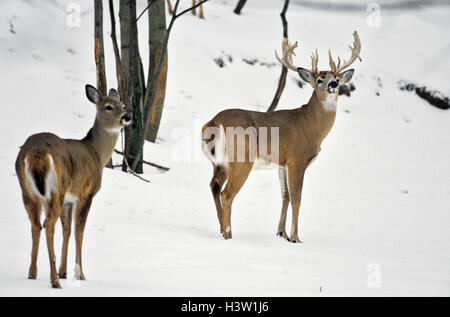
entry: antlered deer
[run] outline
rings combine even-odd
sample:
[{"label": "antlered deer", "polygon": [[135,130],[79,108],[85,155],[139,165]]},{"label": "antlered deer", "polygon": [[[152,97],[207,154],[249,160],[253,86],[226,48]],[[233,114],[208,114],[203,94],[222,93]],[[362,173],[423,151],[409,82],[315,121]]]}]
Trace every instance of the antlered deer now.
[{"label": "antlered deer", "polygon": [[117,90],[111,89],[108,96],[101,96],[97,89],[90,85],[86,85],[86,94],[89,100],[96,104],[97,110],[96,118],[93,126],[83,140],[62,139],[52,133],[41,133],[30,136],[21,148],[16,161],[16,171],[22,191],[23,201],[32,226],[32,249],[31,262],[28,278],[35,279],[37,275],[37,269],[36,264],[40,237],[41,225],[40,218],[43,205],[46,213],[44,224],[51,271],[50,277],[52,287],[61,288],[56,270],[53,242],[55,224],[59,217],[63,228],[63,241],[61,259],[59,270],[59,278],[66,278],[67,254],[69,238],[71,233],[72,212],[75,218],[76,264],[75,270],[76,278],[81,280],[85,279],[82,269],[82,244],[85,225],[93,198],[100,188],[103,168],[109,159],[115,146],[120,130],[131,123],[131,117],[125,110],[125,105],[121,102]]},{"label": "antlered deer", "polygon": [[[287,68],[297,72],[302,79],[311,84],[314,90],[309,102],[297,109],[283,110],[267,113],[237,109],[231,109],[220,112],[202,128],[203,148],[213,167],[213,175],[210,185],[215,204],[221,232],[226,240],[231,238],[231,209],[233,200],[245,182],[254,165],[255,159],[277,164],[281,189],[282,205],[277,234],[292,242],[300,242],[298,235],[298,220],[302,188],[305,170],[316,157],[321,149],[321,144],[331,129],[335,120],[339,86],[351,80],[354,69],[343,71],[359,58],[361,47],[359,36],[355,30],[351,58],[342,64],[339,58],[337,65],[329,52],[330,71],[319,71],[317,67],[318,59],[317,48],[312,57],[312,70],[294,66],[292,59],[297,43],[290,45],[287,39],[283,38],[282,47],[283,53],[281,58],[276,54],[278,61]],[[292,223],[290,237],[286,233],[286,217],[289,201],[292,208]],[[262,128],[277,128],[278,133],[275,137],[262,134]],[[244,132],[245,144],[244,148],[238,148],[240,134],[234,132],[237,128]],[[236,159],[242,153],[244,160]],[[274,159],[273,155],[274,147],[277,152]],[[267,149],[272,149],[268,156]]]}]

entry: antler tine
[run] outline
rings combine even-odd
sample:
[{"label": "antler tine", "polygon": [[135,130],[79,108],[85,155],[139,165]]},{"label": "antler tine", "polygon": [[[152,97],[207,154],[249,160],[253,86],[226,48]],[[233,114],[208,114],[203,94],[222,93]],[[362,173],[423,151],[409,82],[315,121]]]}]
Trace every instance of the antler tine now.
[{"label": "antler tine", "polygon": [[288,40],[287,38],[283,38],[282,43],[282,58],[279,57],[277,52],[275,49],[275,55],[278,61],[284,66],[296,72],[298,67],[296,67],[293,63],[292,55],[296,56],[294,51],[298,44],[296,41],[294,44],[289,44]]},{"label": "antler tine", "polygon": [[311,56],[311,60],[312,66],[311,71],[313,74],[317,74],[318,72],[318,66],[317,66],[319,58],[318,55],[318,51],[316,47],[315,52],[313,52]]},{"label": "antler tine", "polygon": [[355,30],[353,34],[354,39],[353,43],[353,47],[349,45],[350,50],[351,48],[352,54],[349,60],[344,62],[343,66],[341,68],[338,64],[337,71],[337,73],[348,67],[356,61],[356,59],[362,60],[359,54],[360,54],[361,48],[361,44],[360,39],[358,34]]},{"label": "antler tine", "polygon": [[328,53],[329,57],[329,61],[330,67],[332,72],[336,73],[337,68],[332,56],[331,51],[329,48]]}]

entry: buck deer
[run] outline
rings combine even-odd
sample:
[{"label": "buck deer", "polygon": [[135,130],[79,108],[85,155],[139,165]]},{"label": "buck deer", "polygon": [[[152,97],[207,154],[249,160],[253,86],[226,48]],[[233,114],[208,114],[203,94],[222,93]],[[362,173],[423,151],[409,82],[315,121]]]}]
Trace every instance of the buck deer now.
[{"label": "buck deer", "polygon": [[[205,19],[202,5],[201,3],[199,6],[199,18],[204,19]],[[169,14],[172,15],[173,13],[173,8],[171,4],[170,0],[167,0],[168,10]],[[191,11],[193,15],[196,15],[196,8],[193,8]],[[195,6],[196,4],[196,0],[192,0],[192,6]],[[200,1],[202,0],[198,0]]]},{"label": "buck deer", "polygon": [[[220,226],[220,231],[226,240],[232,238],[231,223],[231,211],[233,200],[245,182],[256,160],[277,164],[281,188],[282,202],[281,214],[278,226],[277,234],[291,242],[300,242],[298,235],[298,220],[302,188],[305,171],[321,150],[321,143],[330,131],[335,121],[339,86],[351,80],[354,73],[353,69],[343,71],[359,58],[361,47],[359,36],[355,30],[351,58],[342,64],[339,57],[337,66],[329,50],[330,71],[318,71],[318,49],[312,54],[312,70],[294,66],[292,56],[298,43],[291,45],[285,37],[282,43],[282,58],[275,52],[277,60],[284,66],[298,73],[301,79],[311,84],[314,90],[308,103],[296,109],[275,111],[270,113],[233,109],[223,110],[202,127],[203,150],[212,163],[214,173],[210,185]],[[292,208],[292,223],[290,237],[286,233],[286,218],[289,201]],[[264,135],[261,128],[275,128],[279,135]],[[246,139],[241,141],[246,145],[239,148],[239,140],[242,136]],[[270,154],[266,153],[271,148]],[[222,189],[226,181],[226,187]],[[235,132],[240,129],[240,133]]]},{"label": "buck deer", "polygon": [[[96,104],[97,112],[93,126],[82,140],[62,139],[52,133],[41,133],[30,136],[21,148],[16,161],[16,171],[22,191],[23,201],[32,226],[32,241],[31,264],[29,270],[29,279],[35,279],[37,275],[37,268],[36,264],[41,230],[40,218],[43,204],[46,216],[43,225],[45,229],[51,271],[50,276],[52,288],[60,288],[59,279],[66,278],[67,255],[69,238],[71,233],[72,213],[75,217],[76,258],[75,277],[81,280],[85,279],[82,268],[82,244],[85,225],[93,198],[100,189],[103,169],[110,157],[114,148],[121,129],[131,123],[131,117],[125,110],[125,105],[121,102],[117,90],[111,89],[108,96],[101,96],[97,89],[90,85],[86,85],[86,94],[89,100]],[[59,271],[59,278],[56,272],[53,242],[55,224],[59,217],[63,228],[63,239],[61,259]]]}]

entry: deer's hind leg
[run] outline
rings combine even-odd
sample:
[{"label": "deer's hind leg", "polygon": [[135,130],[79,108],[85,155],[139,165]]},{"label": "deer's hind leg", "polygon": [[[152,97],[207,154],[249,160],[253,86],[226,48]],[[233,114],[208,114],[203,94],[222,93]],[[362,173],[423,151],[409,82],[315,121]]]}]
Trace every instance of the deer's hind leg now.
[{"label": "deer's hind leg", "polygon": [[214,170],[214,174],[210,182],[210,186],[215,204],[218,218],[220,226],[220,233],[224,233],[223,220],[223,213],[221,201],[220,196],[222,189],[223,185],[227,179],[226,167],[218,165],[213,164]]},{"label": "deer's hind leg", "polygon": [[281,193],[282,201],[282,206],[280,218],[277,231],[277,235],[286,239],[289,241],[290,240],[287,234],[286,233],[286,223],[287,211],[289,204],[290,201],[289,192],[287,181],[287,171],[286,167],[284,167],[280,166],[278,170],[279,176]]},{"label": "deer's hind leg", "polygon": [[63,279],[67,278],[67,260],[68,246],[71,233],[72,219],[72,212],[75,206],[75,203],[68,203],[64,205],[63,211],[60,217],[61,222],[63,231],[63,240],[61,256],[61,260],[59,270],[59,278]]},{"label": "deer's hind leg", "polygon": [[63,207],[63,202],[56,196],[58,195],[53,195],[51,199],[46,202],[46,218],[44,222],[44,226],[46,233],[47,246],[48,250],[51,271],[50,276],[51,284],[53,288],[61,288],[58,277],[56,267],[56,259],[54,251],[54,235],[55,225],[58,219],[61,215]]},{"label": "deer's hind leg", "polygon": [[221,199],[223,211],[222,219],[222,223],[225,230],[223,234],[225,239],[232,239],[231,224],[231,211],[232,203],[236,195],[242,187],[247,179],[250,172],[253,166],[253,162],[232,162],[234,163],[229,163],[227,172],[228,178],[225,188],[221,194]]},{"label": "deer's hind leg", "polygon": [[32,240],[31,263],[29,268],[28,279],[36,279],[37,275],[37,258],[39,246],[41,230],[42,228],[40,221],[40,217],[42,208],[41,202],[37,199],[31,199],[24,196],[23,199],[26,210],[31,223]]}]

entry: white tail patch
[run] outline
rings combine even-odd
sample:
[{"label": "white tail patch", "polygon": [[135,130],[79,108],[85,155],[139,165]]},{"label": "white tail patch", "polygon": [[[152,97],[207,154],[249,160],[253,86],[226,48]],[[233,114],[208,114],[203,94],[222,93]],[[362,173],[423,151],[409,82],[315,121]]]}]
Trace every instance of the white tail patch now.
[{"label": "white tail patch", "polygon": [[45,183],[45,195],[46,199],[50,199],[51,198],[51,194],[56,191],[57,187],[57,177],[55,169],[53,157],[49,154],[47,154],[47,156],[49,163],[49,170],[46,176]]},{"label": "white tail patch", "polygon": [[[209,131],[207,132],[208,136],[203,135],[203,150],[205,154],[215,165],[220,166],[227,166],[226,154],[225,141],[226,143],[225,135],[225,131],[223,126],[219,124],[219,127],[210,127],[207,129],[214,129],[216,133]],[[207,144],[204,140],[205,137],[209,137],[214,134],[214,139]],[[214,156],[211,152],[214,147]]]},{"label": "white tail patch", "polygon": [[27,156],[24,160],[25,168],[25,176],[27,185],[29,189],[32,193],[35,196],[41,199],[44,199],[44,196],[42,196],[37,187],[34,179],[31,173],[30,173],[28,161],[28,157]]},{"label": "white tail patch", "polygon": [[42,200],[45,199],[49,200],[51,198],[51,194],[56,191],[57,187],[57,178],[54,163],[53,157],[49,154],[47,154],[46,157],[49,164],[49,168],[46,175],[45,180],[45,187],[44,191],[45,191],[44,195],[41,194],[36,185],[36,182],[30,170],[27,156],[24,160],[25,168],[25,176],[28,187],[31,190],[32,194]]}]

